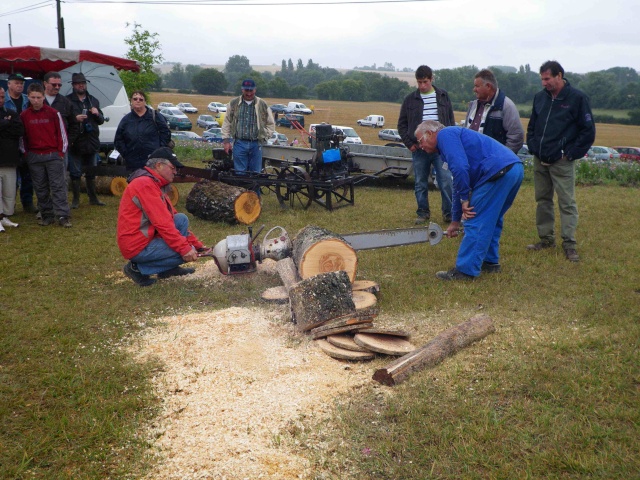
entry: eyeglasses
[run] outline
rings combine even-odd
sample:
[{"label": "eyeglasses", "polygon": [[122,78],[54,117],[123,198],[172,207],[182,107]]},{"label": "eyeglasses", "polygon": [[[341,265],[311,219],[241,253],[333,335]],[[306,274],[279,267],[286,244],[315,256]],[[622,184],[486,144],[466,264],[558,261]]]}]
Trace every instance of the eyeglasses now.
[{"label": "eyeglasses", "polygon": [[50,83],[48,84],[55,88],[61,88],[62,84],[63,83]]},{"label": "eyeglasses", "polygon": [[169,167],[173,172],[177,172],[177,168],[171,163],[163,162],[162,164]]},{"label": "eyeglasses", "polygon": [[144,101],[146,100],[142,97],[134,97],[133,96],[132,101]]}]

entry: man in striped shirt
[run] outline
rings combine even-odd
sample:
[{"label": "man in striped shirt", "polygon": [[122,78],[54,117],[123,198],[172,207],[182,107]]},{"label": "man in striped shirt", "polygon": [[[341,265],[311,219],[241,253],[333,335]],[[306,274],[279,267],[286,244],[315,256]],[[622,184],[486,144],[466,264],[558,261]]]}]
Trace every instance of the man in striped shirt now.
[{"label": "man in striped shirt", "polygon": [[419,88],[407,96],[403,102],[398,121],[398,130],[404,144],[412,152],[413,166],[415,182],[415,194],[418,206],[416,224],[426,223],[429,219],[431,214],[428,199],[428,182],[431,169],[435,170],[437,183],[441,193],[443,222],[451,222],[452,196],[452,175],[437,152],[428,153],[420,149],[418,140],[415,136],[415,129],[425,120],[435,120],[446,126],[451,126],[455,125],[453,108],[447,92],[433,85],[433,72],[430,67],[423,65],[416,70],[415,76]]}]

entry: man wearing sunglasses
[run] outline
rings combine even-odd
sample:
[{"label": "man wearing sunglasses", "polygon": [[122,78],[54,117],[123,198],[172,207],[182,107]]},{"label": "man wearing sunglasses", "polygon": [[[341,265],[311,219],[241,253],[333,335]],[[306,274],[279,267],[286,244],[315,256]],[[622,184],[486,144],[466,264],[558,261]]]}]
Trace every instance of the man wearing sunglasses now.
[{"label": "man wearing sunglasses", "polygon": [[[62,79],[58,72],[51,71],[45,74],[43,81],[45,92],[45,104],[50,106],[60,113],[64,122],[69,143],[71,145],[79,133],[79,128],[80,124],[76,121],[73,111],[71,103],[69,99],[59,93],[62,86]],[[68,151],[64,157],[65,171],[68,166]],[[76,193],[74,189],[74,197],[75,207],[71,204],[73,208],[77,208],[77,202]],[[79,196],[79,184],[77,196]]]}]

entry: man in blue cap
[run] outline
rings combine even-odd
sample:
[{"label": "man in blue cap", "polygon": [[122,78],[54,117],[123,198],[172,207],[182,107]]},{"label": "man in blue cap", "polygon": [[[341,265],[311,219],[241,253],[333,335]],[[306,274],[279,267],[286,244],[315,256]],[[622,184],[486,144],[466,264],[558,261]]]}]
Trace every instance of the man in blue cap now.
[{"label": "man in blue cap", "polygon": [[260,172],[262,168],[262,146],[275,130],[275,124],[272,112],[265,101],[255,95],[256,91],[256,83],[251,79],[247,79],[242,82],[242,95],[231,100],[228,107],[222,127],[222,133],[225,152],[229,153],[233,148],[234,169],[239,172]]}]

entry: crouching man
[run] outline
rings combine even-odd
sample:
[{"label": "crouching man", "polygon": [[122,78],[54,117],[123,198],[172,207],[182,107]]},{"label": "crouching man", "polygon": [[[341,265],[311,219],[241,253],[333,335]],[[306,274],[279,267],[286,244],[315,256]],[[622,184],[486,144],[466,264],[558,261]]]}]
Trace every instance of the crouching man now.
[{"label": "crouching man", "polygon": [[445,127],[438,122],[428,120],[419,125],[415,132],[420,148],[429,153],[438,151],[451,172],[453,177],[453,198],[452,221],[446,232],[447,237],[454,237],[458,235],[462,219],[464,219],[464,236],[459,249],[455,269],[437,272],[436,276],[443,280],[472,280],[482,272],[495,273],[500,271],[499,254],[499,243],[503,226],[503,217],[512,204],[518,192],[524,176],[524,167],[515,153],[492,138],[474,131],[457,127]]},{"label": "crouching man", "polygon": [[199,251],[203,251],[207,249],[188,228],[188,216],[175,210],[164,188],[172,182],[176,173],[176,169],[183,166],[171,149],[163,147],[156,150],[150,155],[145,167],[137,170],[128,178],[129,184],[124,192],[119,206],[117,228],[117,242],[122,255],[130,261],[124,266],[124,274],[140,286],[149,286],[157,281],[150,276],[156,273],[159,279],[194,273],[195,269],[179,267],[183,263],[197,261]]}]

